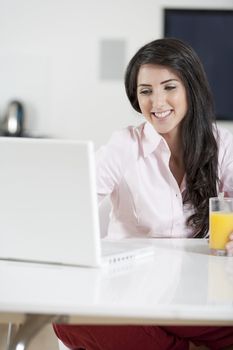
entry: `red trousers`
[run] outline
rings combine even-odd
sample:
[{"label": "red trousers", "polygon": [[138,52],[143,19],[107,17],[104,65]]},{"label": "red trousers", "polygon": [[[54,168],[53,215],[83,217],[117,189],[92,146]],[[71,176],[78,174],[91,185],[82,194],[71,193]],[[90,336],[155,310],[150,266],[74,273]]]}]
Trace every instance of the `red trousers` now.
[{"label": "red trousers", "polygon": [[154,326],[87,326],[67,325],[53,324],[54,330],[58,338],[69,348],[73,350],[83,349],[90,350],[188,350],[190,341],[197,345],[204,345],[210,349],[217,350],[233,345],[233,327],[210,327],[200,326],[196,327],[184,326],[166,326],[162,327]]}]

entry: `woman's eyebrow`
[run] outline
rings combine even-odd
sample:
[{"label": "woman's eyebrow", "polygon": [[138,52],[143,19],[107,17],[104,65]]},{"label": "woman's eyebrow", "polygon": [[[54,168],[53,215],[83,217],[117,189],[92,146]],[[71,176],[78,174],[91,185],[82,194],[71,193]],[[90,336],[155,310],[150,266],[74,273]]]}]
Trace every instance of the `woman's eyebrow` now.
[{"label": "woman's eyebrow", "polygon": [[180,80],[173,78],[169,79],[166,80],[161,82],[160,84],[164,84],[172,81],[177,81],[177,82]]},{"label": "woman's eyebrow", "polygon": [[146,87],[150,87],[152,85],[150,84],[142,84],[144,83],[136,85],[139,87],[141,86]]}]

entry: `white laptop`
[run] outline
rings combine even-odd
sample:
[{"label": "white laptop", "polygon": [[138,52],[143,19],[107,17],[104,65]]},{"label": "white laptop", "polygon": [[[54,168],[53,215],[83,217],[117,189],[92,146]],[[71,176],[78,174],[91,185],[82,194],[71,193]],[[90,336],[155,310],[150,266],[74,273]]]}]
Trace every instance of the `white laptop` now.
[{"label": "white laptop", "polygon": [[99,228],[98,205],[97,201],[95,172],[94,149],[91,141],[83,141],[26,138],[18,138],[0,137],[0,259],[30,261],[85,266],[99,266],[118,262],[134,260],[155,254],[152,246],[140,243],[114,242],[109,254],[107,247],[102,248],[101,244],[107,245],[113,243],[105,241],[101,242]]}]

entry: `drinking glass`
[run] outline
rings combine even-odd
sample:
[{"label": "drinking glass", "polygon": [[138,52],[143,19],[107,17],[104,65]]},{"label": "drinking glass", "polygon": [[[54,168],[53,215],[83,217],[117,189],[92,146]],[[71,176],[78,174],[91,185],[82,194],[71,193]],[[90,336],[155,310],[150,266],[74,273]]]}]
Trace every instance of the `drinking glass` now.
[{"label": "drinking glass", "polygon": [[233,198],[228,198],[214,197],[209,199],[209,245],[212,255],[226,255],[226,251],[225,246],[228,240],[229,235],[233,232]]}]

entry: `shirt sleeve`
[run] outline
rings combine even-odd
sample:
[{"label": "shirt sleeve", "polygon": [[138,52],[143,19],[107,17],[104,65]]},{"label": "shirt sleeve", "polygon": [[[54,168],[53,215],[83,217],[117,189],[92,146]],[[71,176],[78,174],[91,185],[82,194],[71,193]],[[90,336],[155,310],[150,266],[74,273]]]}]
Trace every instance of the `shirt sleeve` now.
[{"label": "shirt sleeve", "polygon": [[228,196],[233,196],[233,135],[230,131],[226,130],[220,130],[219,137],[219,170],[220,188],[220,192],[224,192]]},{"label": "shirt sleeve", "polygon": [[115,132],[112,136],[110,140],[106,145],[102,146],[97,150],[96,155],[96,162],[97,192],[99,200],[100,201],[107,195],[111,194],[114,190],[114,189],[120,182],[125,172],[130,155],[132,146],[132,139],[131,134],[129,129],[123,129],[123,130]]}]

